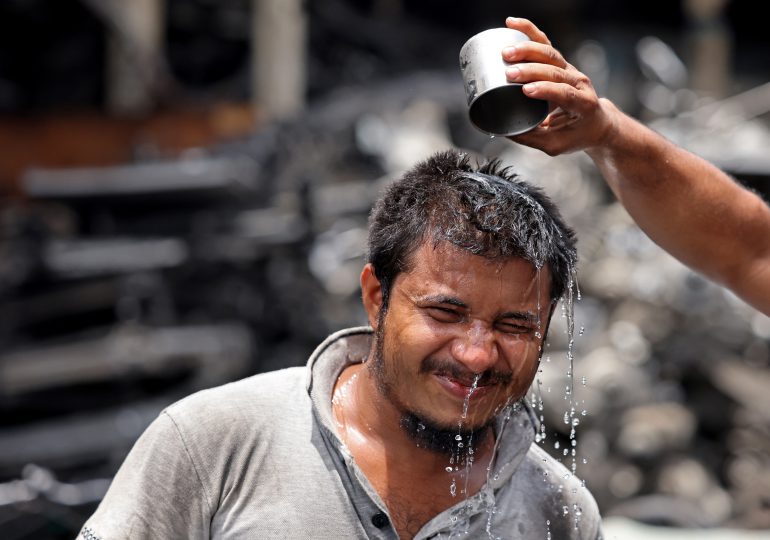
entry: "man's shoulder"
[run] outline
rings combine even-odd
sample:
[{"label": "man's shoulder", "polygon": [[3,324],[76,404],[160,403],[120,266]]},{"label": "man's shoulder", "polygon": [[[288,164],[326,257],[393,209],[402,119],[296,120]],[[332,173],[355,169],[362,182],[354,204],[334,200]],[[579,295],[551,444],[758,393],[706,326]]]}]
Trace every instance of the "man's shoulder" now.
[{"label": "man's shoulder", "polygon": [[533,476],[533,481],[542,486],[544,491],[543,495],[548,501],[561,509],[564,516],[569,516],[576,524],[582,521],[581,527],[592,531],[588,538],[595,538],[594,533],[598,534],[600,523],[600,517],[598,508],[594,498],[585,484],[573,471],[572,457],[564,458],[569,460],[569,468],[563,463],[553,457],[537,444],[533,443],[528,451],[526,460],[528,464],[529,474]]},{"label": "man's shoulder", "polygon": [[501,494],[505,501],[500,503],[511,511],[510,515],[517,520],[516,526],[526,528],[531,534],[526,538],[535,537],[533,531],[537,531],[537,537],[592,540],[601,538],[601,519],[597,505],[592,495],[579,478],[566,466],[550,455],[536,443],[531,443],[524,459],[510,479],[507,488]]},{"label": "man's shoulder", "polygon": [[[526,460],[533,474],[540,475],[545,486],[549,488],[556,486],[558,491],[562,492],[566,495],[577,495],[578,499],[584,495],[592,499],[591,493],[587,490],[582,480],[571,471],[566,465],[549,454],[538,444],[534,443],[530,446],[527,455]],[[572,458],[568,456],[569,463],[572,467]]]},{"label": "man's shoulder", "polygon": [[259,374],[219,386],[199,391],[184,398],[167,407],[164,411],[175,423],[191,427],[204,424],[208,427],[213,423],[227,423],[246,421],[253,425],[261,420],[269,422],[273,413],[284,414],[293,407],[310,405],[306,389],[306,367],[293,367]]},{"label": "man's shoulder", "polygon": [[218,386],[201,390],[178,401],[169,407],[175,409],[193,407],[203,404],[216,403],[225,400],[265,400],[269,402],[276,394],[295,391],[300,387],[304,387],[306,379],[306,367],[302,366],[261,373]]}]

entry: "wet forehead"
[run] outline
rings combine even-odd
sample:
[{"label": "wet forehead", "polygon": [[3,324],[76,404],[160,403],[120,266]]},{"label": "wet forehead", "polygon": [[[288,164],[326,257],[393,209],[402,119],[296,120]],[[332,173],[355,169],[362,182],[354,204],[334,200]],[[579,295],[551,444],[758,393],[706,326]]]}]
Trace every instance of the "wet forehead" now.
[{"label": "wet forehead", "polygon": [[470,253],[447,242],[432,243],[423,243],[412,255],[411,269],[399,275],[396,282],[411,298],[429,295],[446,295],[456,298],[474,307],[495,305],[508,308],[549,303],[550,273],[547,268],[538,272],[532,263],[520,258],[512,258],[501,260],[491,260]]}]

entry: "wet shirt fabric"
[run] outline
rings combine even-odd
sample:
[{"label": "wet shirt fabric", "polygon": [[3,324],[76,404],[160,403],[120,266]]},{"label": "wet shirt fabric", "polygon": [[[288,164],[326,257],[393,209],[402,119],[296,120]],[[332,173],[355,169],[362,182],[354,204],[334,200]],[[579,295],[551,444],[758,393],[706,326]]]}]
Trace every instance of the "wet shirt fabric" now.
[{"label": "wet shirt fabric", "polygon": [[[191,395],[165,409],[136,443],[116,475],[102,503],[80,532],[79,540],[156,539],[346,538],[397,539],[386,508],[337,435],[332,421],[331,398],[335,380],[347,365],[365,360],[372,337],[370,328],[354,328],[335,333],[316,349],[305,368],[293,368],[262,374]],[[534,443],[535,428],[528,408],[518,407],[508,422],[498,421],[499,450],[488,481],[480,492],[429,520],[418,533],[416,539],[438,539],[462,532],[467,538],[601,540],[600,519],[594,499],[575,477]]]}]

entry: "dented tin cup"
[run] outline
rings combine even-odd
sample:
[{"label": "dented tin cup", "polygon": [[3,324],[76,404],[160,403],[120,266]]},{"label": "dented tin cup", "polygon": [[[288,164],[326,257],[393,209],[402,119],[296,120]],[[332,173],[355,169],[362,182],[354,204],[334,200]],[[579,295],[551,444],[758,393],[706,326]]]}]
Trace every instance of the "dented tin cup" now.
[{"label": "dented tin cup", "polygon": [[521,84],[507,81],[506,68],[513,64],[505,62],[501,56],[504,48],[529,39],[526,34],[509,28],[494,28],[479,33],[470,38],[460,49],[460,66],[464,82],[469,111],[469,118],[474,126],[489,135],[510,136],[521,134],[533,129],[545,119],[548,113],[548,102],[528,97],[523,93]]}]

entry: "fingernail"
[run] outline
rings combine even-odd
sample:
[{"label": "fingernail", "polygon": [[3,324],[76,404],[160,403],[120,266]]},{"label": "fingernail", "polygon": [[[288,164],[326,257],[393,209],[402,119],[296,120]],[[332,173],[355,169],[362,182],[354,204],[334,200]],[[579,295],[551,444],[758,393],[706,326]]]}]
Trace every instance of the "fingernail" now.
[{"label": "fingernail", "polygon": [[532,83],[528,83],[522,86],[522,89],[525,93],[530,94],[535,93],[539,86],[538,83],[534,82]]},{"label": "fingernail", "polygon": [[504,48],[502,52],[504,56],[509,57],[510,57],[514,56],[517,50],[517,46],[509,46]]},{"label": "fingernail", "polygon": [[519,68],[515,66],[506,69],[506,74],[508,79],[511,80],[517,80],[521,74],[521,72]]},{"label": "fingernail", "polygon": [[518,19],[519,18],[511,17],[507,17],[506,19],[506,23],[515,23]]}]

